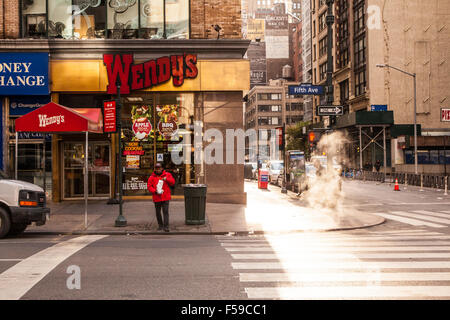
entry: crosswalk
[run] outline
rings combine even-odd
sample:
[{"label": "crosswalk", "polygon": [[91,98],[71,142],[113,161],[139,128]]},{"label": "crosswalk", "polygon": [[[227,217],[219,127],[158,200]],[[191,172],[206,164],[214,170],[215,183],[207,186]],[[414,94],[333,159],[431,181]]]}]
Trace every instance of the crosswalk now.
[{"label": "crosswalk", "polygon": [[232,258],[231,267],[239,273],[239,279],[249,299],[293,299],[297,300],[336,299],[450,299],[450,236],[421,229],[408,229],[389,231],[361,231],[330,233],[307,233],[243,237],[217,236],[219,242]]},{"label": "crosswalk", "polygon": [[413,211],[402,211],[380,212],[374,212],[373,214],[389,219],[415,226],[426,226],[436,228],[443,228],[450,227],[450,211],[443,211],[437,212],[425,210],[415,210]]}]

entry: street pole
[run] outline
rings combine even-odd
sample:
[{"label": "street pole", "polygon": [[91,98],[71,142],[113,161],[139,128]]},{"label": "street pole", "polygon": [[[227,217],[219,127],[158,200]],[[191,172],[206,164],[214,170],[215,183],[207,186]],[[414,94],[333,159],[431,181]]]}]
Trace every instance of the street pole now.
[{"label": "street pole", "polygon": [[119,161],[118,165],[119,171],[118,177],[119,183],[119,215],[115,222],[115,227],[124,227],[127,225],[127,221],[123,215],[123,205],[122,196],[123,192],[122,171],[123,171],[122,166],[122,144],[121,137],[122,133],[121,116],[121,104],[120,89],[121,87],[119,83],[117,86],[118,93],[117,96],[118,103],[117,118],[117,125],[119,137],[118,141],[119,145]]},{"label": "street pole", "polygon": [[417,176],[418,172],[418,163],[417,144],[417,114],[416,110],[417,106],[417,96],[416,91],[417,93],[416,80],[416,73],[413,74],[414,82],[414,144],[415,164],[415,173]]},{"label": "street pole", "polygon": [[[334,0],[327,0],[327,4],[328,8],[326,19],[327,29],[327,78],[326,99],[328,105],[332,105],[334,100],[333,93],[332,77],[333,71],[333,59],[332,54],[333,40],[333,36],[332,27],[334,23],[335,18],[333,14],[333,6]],[[331,129],[332,124],[334,124],[334,116],[330,116],[329,120],[329,128]]]},{"label": "street pole", "polygon": [[282,133],[283,155],[283,172],[284,174],[282,187],[281,192],[282,193],[286,194],[287,193],[286,184],[286,143],[285,139],[286,133],[286,125],[284,121],[283,123]]}]

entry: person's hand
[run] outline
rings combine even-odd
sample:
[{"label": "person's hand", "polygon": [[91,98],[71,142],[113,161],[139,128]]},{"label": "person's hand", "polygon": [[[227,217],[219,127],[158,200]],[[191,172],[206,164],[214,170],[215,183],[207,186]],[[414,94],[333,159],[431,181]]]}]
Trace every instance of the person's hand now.
[{"label": "person's hand", "polygon": [[165,181],[166,181],[166,177],[163,177],[162,180]]}]

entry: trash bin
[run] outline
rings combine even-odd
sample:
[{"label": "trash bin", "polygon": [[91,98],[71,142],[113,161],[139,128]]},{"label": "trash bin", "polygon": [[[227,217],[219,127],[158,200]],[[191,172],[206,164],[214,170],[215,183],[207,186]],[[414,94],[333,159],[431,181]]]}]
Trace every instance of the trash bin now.
[{"label": "trash bin", "polygon": [[185,211],[185,223],[188,225],[198,225],[205,224],[206,195],[207,191],[207,186],[203,184],[185,184],[184,187]]}]

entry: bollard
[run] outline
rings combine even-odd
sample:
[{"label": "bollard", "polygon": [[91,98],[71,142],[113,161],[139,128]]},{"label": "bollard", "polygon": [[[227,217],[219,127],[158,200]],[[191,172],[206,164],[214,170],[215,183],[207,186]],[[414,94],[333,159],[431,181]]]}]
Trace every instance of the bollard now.
[{"label": "bollard", "polygon": [[408,178],[407,180],[408,177],[406,173],[405,175],[405,179],[404,188],[406,191],[408,183]]},{"label": "bollard", "polygon": [[421,179],[421,187],[419,191],[423,192],[424,191],[423,188],[423,174],[420,175]]},{"label": "bollard", "polygon": [[445,190],[444,195],[447,196],[448,194],[448,178],[446,175],[444,183],[445,187]]}]

